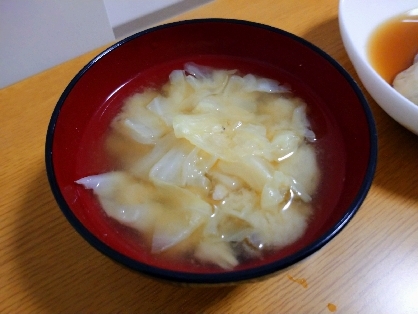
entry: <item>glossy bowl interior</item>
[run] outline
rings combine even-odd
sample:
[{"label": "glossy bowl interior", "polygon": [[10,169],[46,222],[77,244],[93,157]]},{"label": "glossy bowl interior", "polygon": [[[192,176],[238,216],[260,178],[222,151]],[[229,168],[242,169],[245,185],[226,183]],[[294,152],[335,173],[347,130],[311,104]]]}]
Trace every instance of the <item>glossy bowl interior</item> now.
[{"label": "glossy bowl interior", "polygon": [[341,0],[339,6],[339,22],[342,39],[348,54],[363,84],[382,109],[386,112],[399,123],[414,133],[418,135],[418,106],[399,93],[377,73],[375,69],[371,66],[368,54],[368,46],[371,36],[377,27],[391,18],[418,7],[417,1],[413,0],[394,1],[390,0],[371,1],[353,0]]},{"label": "glossy bowl interior", "polygon": [[[91,245],[117,262],[150,276],[174,282],[201,284],[214,284],[235,283],[266,276],[283,269],[309,256],[331,240],[344,227],[357,211],[366,196],[372,181],[376,165],[377,137],[373,117],[366,101],[357,85],[342,67],[324,52],[302,39],[279,29],[246,21],[215,19],[206,19],[179,22],[150,29],[132,36],[114,45],[96,57],[78,73],[62,94],[52,115],[46,138],[46,163],[48,176],[52,190],[59,206],[71,224]],[[167,261],[152,254],[139,243],[136,233],[120,225],[106,216],[92,193],[73,182],[83,177],[104,172],[112,168],[103,150],[103,139],[110,122],[121,107],[123,99],[146,86],[158,86],[167,81],[169,73],[174,69],[183,68],[183,64],[190,61],[219,68],[239,69],[243,73],[252,73],[278,80],[289,84],[293,92],[307,101],[310,122],[317,137],[316,143],[323,177],[318,195],[314,200],[315,213],[304,236],[292,245],[266,256],[262,259],[246,262],[229,271],[187,263]]]}]

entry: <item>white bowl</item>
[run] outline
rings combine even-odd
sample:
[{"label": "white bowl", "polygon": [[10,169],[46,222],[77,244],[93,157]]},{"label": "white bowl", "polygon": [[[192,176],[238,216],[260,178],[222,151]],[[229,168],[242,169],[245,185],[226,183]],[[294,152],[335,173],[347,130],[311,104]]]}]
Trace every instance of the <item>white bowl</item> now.
[{"label": "white bowl", "polygon": [[381,108],[400,124],[414,133],[418,135],[418,106],[400,94],[377,73],[372,67],[368,59],[367,49],[371,34],[382,23],[393,17],[418,7],[418,0],[404,0],[400,1],[388,0],[340,0],[339,7],[339,25],[342,38],[346,51],[354,66],[356,71],[365,87]]}]

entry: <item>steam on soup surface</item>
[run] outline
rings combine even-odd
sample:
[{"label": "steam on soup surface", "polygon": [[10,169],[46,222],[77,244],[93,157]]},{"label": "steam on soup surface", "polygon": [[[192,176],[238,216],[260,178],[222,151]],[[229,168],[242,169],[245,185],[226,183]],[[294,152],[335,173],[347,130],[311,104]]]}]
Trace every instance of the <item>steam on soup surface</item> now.
[{"label": "steam on soup surface", "polygon": [[305,102],[291,94],[290,90],[275,81],[250,74],[242,75],[236,70],[222,70],[187,63],[183,70],[174,70],[161,90],[150,89],[127,98],[121,111],[112,121],[107,143],[109,154],[116,156],[120,165],[120,170],[82,178],[76,182],[94,191],[107,215],[143,234],[153,254],[186,256],[197,263],[217,265],[225,269],[232,269],[245,259],[261,257],[265,251],[286,246],[300,238],[305,232],[312,210],[312,198],[318,186],[320,174],[314,145],[315,137],[307,118]]}]

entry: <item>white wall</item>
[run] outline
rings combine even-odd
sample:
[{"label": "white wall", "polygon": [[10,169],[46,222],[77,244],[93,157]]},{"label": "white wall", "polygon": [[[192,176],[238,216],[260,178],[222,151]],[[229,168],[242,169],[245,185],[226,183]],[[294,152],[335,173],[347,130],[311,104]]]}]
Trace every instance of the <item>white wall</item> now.
[{"label": "white wall", "polygon": [[103,0],[74,0],[70,1],[48,0],[0,0],[0,88],[8,85],[98,47],[107,44],[115,39],[113,32],[108,20]]},{"label": "white wall", "polygon": [[212,0],[0,0],[0,88],[4,87],[96,48],[110,44],[115,41],[156,24],[161,21]]},{"label": "white wall", "polygon": [[103,0],[105,5],[109,20],[110,23],[113,28],[130,22],[138,18],[138,17],[147,15],[159,10],[163,9],[171,5],[181,2],[182,0],[117,0]]}]

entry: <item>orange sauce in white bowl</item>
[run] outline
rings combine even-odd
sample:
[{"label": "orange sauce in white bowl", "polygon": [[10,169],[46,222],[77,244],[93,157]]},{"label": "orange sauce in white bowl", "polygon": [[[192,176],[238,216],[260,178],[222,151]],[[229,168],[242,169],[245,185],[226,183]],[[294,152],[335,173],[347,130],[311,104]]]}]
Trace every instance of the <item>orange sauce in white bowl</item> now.
[{"label": "orange sauce in white bowl", "polygon": [[418,8],[392,18],[379,26],[374,32],[370,39],[368,50],[368,56],[373,67],[385,81],[391,84],[398,73],[406,69],[413,64],[414,57],[418,52]]}]

